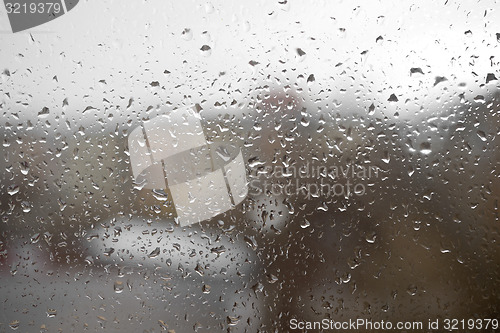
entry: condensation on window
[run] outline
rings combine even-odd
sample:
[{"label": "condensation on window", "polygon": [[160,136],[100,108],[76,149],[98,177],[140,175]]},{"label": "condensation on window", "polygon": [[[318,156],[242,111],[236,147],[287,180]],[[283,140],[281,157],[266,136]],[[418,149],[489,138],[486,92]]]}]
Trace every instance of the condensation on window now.
[{"label": "condensation on window", "polygon": [[[446,330],[446,319],[456,320],[457,329],[494,331],[498,328],[499,298],[500,95],[499,90],[500,10],[496,1],[262,1],[250,2],[212,1],[65,1],[64,13],[30,29],[12,33],[11,1],[0,7],[0,142],[0,332],[30,332],[250,332],[327,331],[335,323],[354,321],[424,323],[420,331]],[[370,332],[374,328],[359,326],[355,331]]]}]

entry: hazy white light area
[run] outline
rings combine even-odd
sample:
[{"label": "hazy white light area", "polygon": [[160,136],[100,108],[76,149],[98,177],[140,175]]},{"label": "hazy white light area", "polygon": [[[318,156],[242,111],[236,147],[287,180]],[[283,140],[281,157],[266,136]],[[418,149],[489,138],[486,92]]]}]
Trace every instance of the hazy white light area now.
[{"label": "hazy white light area", "polygon": [[[128,118],[134,121],[164,113],[165,109],[198,103],[210,106],[216,101],[230,103],[233,99],[244,104],[253,90],[264,83],[274,87],[296,86],[328,105],[342,105],[364,111],[374,102],[377,112],[389,117],[400,114],[398,119],[420,122],[422,118],[437,114],[446,108],[446,101],[456,99],[464,92],[464,98],[474,98],[497,63],[498,44],[495,34],[500,31],[499,1],[423,1],[418,3],[397,1],[306,1],[281,3],[266,1],[238,2],[220,1],[204,2],[192,1],[170,2],[158,0],[148,1],[117,1],[81,1],[76,9],[42,26],[16,34],[9,33],[5,9],[1,6],[1,71],[10,71],[10,76],[2,75],[0,88],[2,109],[18,109],[17,116],[22,120],[35,120],[43,107],[49,108],[48,122],[65,113],[65,121],[60,121],[60,129],[73,124],[91,124],[111,113],[115,120]],[[314,74],[315,84],[308,86],[306,79],[310,74]],[[420,68],[423,74],[410,75],[410,68]],[[3,123],[15,120],[10,116],[1,117]],[[392,93],[398,98],[397,102],[387,101]],[[436,77],[447,78],[435,86]],[[482,94],[488,94],[490,87],[486,85]],[[205,116],[210,116],[211,110],[207,106]],[[473,10],[480,4],[484,11]],[[155,107],[146,113],[148,106]],[[493,87],[498,81],[488,83]]]}]

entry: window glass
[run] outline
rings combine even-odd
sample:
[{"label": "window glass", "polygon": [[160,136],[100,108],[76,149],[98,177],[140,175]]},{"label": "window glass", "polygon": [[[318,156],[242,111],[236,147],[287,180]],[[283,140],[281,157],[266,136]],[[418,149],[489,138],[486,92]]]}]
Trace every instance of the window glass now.
[{"label": "window glass", "polygon": [[195,332],[384,331],[497,331],[499,316],[500,95],[499,90],[500,10],[496,1],[251,1],[53,1],[5,0],[0,6],[0,260],[0,331],[41,332]]}]

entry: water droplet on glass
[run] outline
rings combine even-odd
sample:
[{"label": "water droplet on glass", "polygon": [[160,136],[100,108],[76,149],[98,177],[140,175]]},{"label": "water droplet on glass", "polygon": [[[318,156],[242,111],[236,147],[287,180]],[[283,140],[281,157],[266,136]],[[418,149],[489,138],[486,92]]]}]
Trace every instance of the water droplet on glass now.
[{"label": "water droplet on glass", "polygon": [[121,281],[118,280],[114,282],[114,289],[115,293],[122,293],[124,289],[124,283]]},{"label": "water droplet on glass", "polygon": [[206,45],[203,45],[200,49],[202,55],[206,57],[210,56],[212,51],[210,46]]},{"label": "water droplet on glass", "polygon": [[412,296],[415,296],[417,293],[417,286],[415,285],[410,285],[407,290],[407,293]]},{"label": "water droplet on glass", "polygon": [[10,321],[9,325],[12,330],[17,330],[19,327],[19,323],[21,323],[17,320],[15,320],[11,322]]},{"label": "water droplet on glass", "polygon": [[152,190],[154,198],[160,201],[164,201],[168,200],[168,194],[162,189],[154,189]]},{"label": "water droplet on glass", "polygon": [[297,48],[296,51],[299,56],[302,57],[306,55],[306,51],[305,53],[301,48]]},{"label": "water droplet on glass", "polygon": [[396,95],[395,94],[391,94],[389,98],[388,99],[389,102],[398,102],[398,99]]},{"label": "water droplet on glass", "polygon": [[479,130],[475,133],[477,133],[477,135],[481,140],[482,141],[484,142],[487,141],[487,137],[485,133],[486,132],[484,132],[480,130]]},{"label": "water droplet on glass", "polygon": [[168,325],[162,320],[158,320],[158,322],[160,326],[163,329],[161,330],[166,330],[168,329]]},{"label": "water droplet on glass", "polygon": [[53,309],[48,309],[47,312],[47,317],[52,318],[56,316],[57,314],[57,310]]},{"label": "water droplet on glass", "polygon": [[37,233],[33,235],[30,240],[31,240],[31,243],[36,244],[40,239],[40,233]]},{"label": "water droplet on glass", "polygon": [[28,162],[21,162],[20,165],[21,172],[23,175],[27,175],[28,174],[30,169],[29,166]]},{"label": "water droplet on glass", "polygon": [[157,257],[160,253],[160,247],[156,247],[148,256],[149,258],[153,258]]},{"label": "water droplet on glass", "polygon": [[46,118],[50,113],[50,112],[49,108],[45,107],[44,106],[40,112],[38,112],[38,117],[41,118]]},{"label": "water droplet on glass", "polygon": [[422,142],[420,146],[420,152],[425,155],[427,155],[431,153],[432,152],[431,148],[431,144],[428,142]]},{"label": "water droplet on glass", "polygon": [[10,185],[7,190],[8,194],[12,196],[13,195],[17,194],[19,191],[19,186],[15,185]]},{"label": "water droplet on glass", "polygon": [[21,203],[22,211],[25,213],[27,213],[31,211],[31,205],[30,203],[26,201],[22,201]]},{"label": "water droplet on glass", "polygon": [[375,233],[371,233],[366,236],[366,241],[371,244],[375,243],[377,236],[377,234]]},{"label": "water droplet on glass", "polygon": [[225,162],[229,161],[231,158],[230,154],[227,148],[223,146],[219,146],[216,150],[217,155],[222,158]]},{"label": "water droplet on glass", "polygon": [[227,322],[229,326],[236,326],[239,322],[241,318],[241,317],[228,316],[227,318]]},{"label": "water droplet on glass", "polygon": [[204,269],[199,263],[198,263],[195,268],[195,271],[201,276],[203,276],[205,274]]},{"label": "water droplet on glass", "polygon": [[193,36],[192,30],[188,28],[185,28],[182,32],[181,34],[183,39],[187,41],[191,40]]}]

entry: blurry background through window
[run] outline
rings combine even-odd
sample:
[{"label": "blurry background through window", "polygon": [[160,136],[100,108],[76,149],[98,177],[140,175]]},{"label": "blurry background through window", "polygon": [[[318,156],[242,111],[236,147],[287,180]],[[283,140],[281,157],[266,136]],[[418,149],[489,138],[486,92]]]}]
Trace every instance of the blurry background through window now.
[{"label": "blurry background through window", "polygon": [[[500,5],[498,1],[202,1],[82,1],[68,13],[36,28],[12,34],[3,5],[0,11],[0,136],[2,155],[0,162],[0,331],[39,332],[223,332],[288,332],[292,318],[304,321],[364,319],[398,321],[424,321],[448,318],[497,318],[500,311],[499,287],[500,105]],[[241,150],[247,174],[248,197],[233,209],[198,224],[180,226],[169,189],[149,189],[133,179],[127,136],[139,125],[177,109],[194,106],[208,142],[233,145]]]}]

